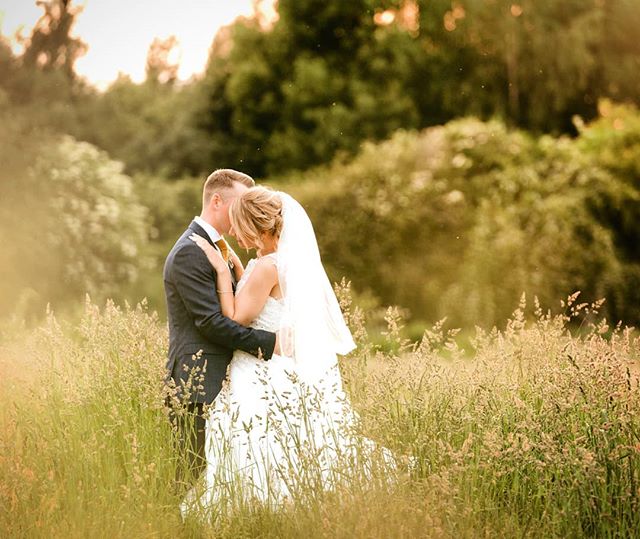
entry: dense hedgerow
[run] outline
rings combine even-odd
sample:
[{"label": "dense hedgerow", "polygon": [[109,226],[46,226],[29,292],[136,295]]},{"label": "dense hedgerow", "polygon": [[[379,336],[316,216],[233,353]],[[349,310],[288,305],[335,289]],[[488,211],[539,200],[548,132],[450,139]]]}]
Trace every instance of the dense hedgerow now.
[{"label": "dense hedgerow", "polygon": [[[102,311],[89,303],[80,321],[64,324],[51,316],[38,330],[5,332],[1,342],[0,527],[3,537],[165,537],[301,537],[475,537],[487,534],[514,537],[634,536],[639,526],[640,447],[637,436],[640,425],[640,340],[631,330],[610,327],[594,313],[599,305],[578,303],[576,295],[563,304],[563,313],[552,316],[535,305],[529,314],[523,301],[503,330],[478,331],[467,350],[458,347],[454,333],[437,324],[416,345],[402,340],[397,310],[387,312],[386,351],[372,344],[364,326],[364,312],[352,306],[345,290],[339,294],[360,347],[342,362],[345,384],[361,419],[362,432],[393,451],[405,472],[388,484],[355,477],[349,487],[326,493],[315,492],[277,511],[251,503],[210,523],[182,522],[178,510],[181,497],[173,482],[177,462],[165,409],[162,381],[167,329],[142,307],[120,309],[109,303]],[[579,321],[583,324],[578,335],[568,329]]]},{"label": "dense hedgerow", "polygon": [[135,193],[132,179],[123,172],[123,165],[110,159],[106,153],[91,145],[66,136],[54,138],[40,132],[34,139],[27,127],[11,125],[15,119],[0,111],[3,128],[0,160],[5,164],[0,171],[0,242],[2,246],[2,258],[0,262],[0,317],[6,318],[16,313],[18,317],[31,316],[44,312],[46,304],[59,306],[81,304],[85,293],[103,298],[121,296],[126,287],[141,279],[148,268],[147,245],[149,237],[148,209]]},{"label": "dense hedgerow", "polygon": [[[537,295],[544,307],[578,289],[590,302],[605,296],[604,310],[609,318],[636,324],[640,319],[640,184],[640,115],[635,109],[601,103],[601,118],[585,126],[577,119],[578,138],[536,136],[507,128],[501,121],[458,120],[420,132],[399,131],[388,142],[366,144],[350,162],[338,159],[333,165],[285,177],[265,178],[264,183],[287,190],[302,201],[314,221],[325,265],[335,281],[347,274],[359,296],[373,298],[372,303],[401,305],[418,326],[448,316],[452,324],[467,328],[504,322],[523,291]],[[0,152],[7,166],[0,171],[0,218],[3,249],[0,316],[41,314],[48,301],[59,311],[77,302],[85,292],[134,303],[147,296],[153,308],[164,310],[161,269],[168,250],[200,208],[203,177],[177,180],[141,175],[131,178],[122,173],[122,167],[92,146],[69,139],[33,138],[25,126],[13,125],[5,113],[6,128]]]},{"label": "dense hedgerow", "polygon": [[[640,205],[640,178],[634,169],[613,168],[610,155],[629,155],[638,132],[637,112],[626,115],[628,128],[626,138],[615,138],[615,129],[600,126],[585,127],[580,139],[538,137],[506,128],[503,123],[463,119],[419,132],[398,132],[385,143],[369,144],[352,161],[306,173],[302,182],[286,184],[305,204],[318,231],[319,242],[331,275],[337,278],[347,274],[359,291],[371,291],[385,304],[394,303],[409,309],[413,319],[437,320],[448,315],[455,325],[470,327],[477,323],[489,325],[505,321],[521,293],[537,294],[543,306],[550,307],[556,299],[581,289],[590,302],[606,296],[605,312],[613,319],[639,320],[637,286],[640,264],[637,209]],[[611,138],[611,153],[596,143],[608,133]]]}]

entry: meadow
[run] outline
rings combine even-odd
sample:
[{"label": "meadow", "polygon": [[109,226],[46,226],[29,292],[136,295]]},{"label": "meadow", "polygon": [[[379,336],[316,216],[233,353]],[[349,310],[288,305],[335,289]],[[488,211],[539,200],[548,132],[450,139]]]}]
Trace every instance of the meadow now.
[{"label": "meadow", "polygon": [[568,297],[553,314],[523,300],[503,328],[460,335],[442,322],[426,331],[419,343],[403,339],[403,322],[396,308],[383,313],[388,327],[380,336],[369,334],[366,313],[353,304],[347,286],[338,292],[359,347],[340,363],[346,388],[361,419],[361,431],[394,452],[402,470],[393,482],[363,476],[329,492],[314,490],[278,510],[253,503],[219,515],[207,523],[181,519],[178,507],[181,499],[173,485],[177,457],[164,404],[163,369],[167,341],[166,326],[143,304],[135,307],[97,306],[87,300],[82,316],[63,322],[51,314],[37,329],[27,329],[18,322],[3,328],[0,353],[0,529],[3,537],[634,537],[640,527],[640,381],[640,339],[635,331],[621,326],[611,327],[597,313],[600,303],[580,303],[578,294]]},{"label": "meadow", "polygon": [[[637,537],[640,526],[640,336],[623,324],[640,325],[640,12],[633,0],[524,2],[465,0],[278,0],[276,18],[268,22],[259,11],[212,32],[207,66],[189,81],[178,81],[177,40],[162,30],[147,51],[145,81],[135,82],[125,73],[101,91],[74,68],[93,40],[79,32],[84,2],[46,0],[38,23],[11,36],[0,30],[0,538],[190,537]],[[165,256],[201,206],[202,182],[215,168],[236,168],[299,199],[312,218],[329,278],[351,280],[338,291],[359,348],[340,362],[346,390],[360,418],[358,431],[394,452],[399,466],[391,481],[380,467],[367,474],[345,465],[345,481],[329,491],[305,482],[292,502],[276,509],[252,503],[223,508],[207,522],[181,518],[175,475],[184,464],[174,448],[163,381],[168,339],[162,273]],[[112,9],[111,25],[119,28],[123,10]],[[30,1],[0,11],[16,15]]]}]

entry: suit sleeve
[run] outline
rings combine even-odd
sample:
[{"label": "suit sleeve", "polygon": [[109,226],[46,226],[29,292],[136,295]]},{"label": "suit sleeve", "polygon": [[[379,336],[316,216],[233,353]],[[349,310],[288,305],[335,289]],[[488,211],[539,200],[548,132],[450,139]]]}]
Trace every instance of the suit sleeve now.
[{"label": "suit sleeve", "polygon": [[206,258],[205,254],[194,244],[185,246],[176,253],[172,270],[174,283],[188,312],[194,321],[196,328],[207,340],[230,348],[242,350],[255,356],[268,359],[272,357],[275,345],[275,333],[245,327],[226,317],[222,314],[218,296],[216,290],[216,274]]}]

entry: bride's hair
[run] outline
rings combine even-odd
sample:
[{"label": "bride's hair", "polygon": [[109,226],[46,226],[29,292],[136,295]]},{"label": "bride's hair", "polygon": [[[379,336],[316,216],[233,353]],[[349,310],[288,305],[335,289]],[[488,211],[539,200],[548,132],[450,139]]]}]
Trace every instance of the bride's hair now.
[{"label": "bride's hair", "polygon": [[283,227],[282,208],[282,201],[279,195],[272,190],[261,186],[250,189],[234,200],[231,206],[230,217],[231,224],[239,240],[247,246],[254,245],[259,248],[263,247],[262,235],[266,233],[278,238]]}]

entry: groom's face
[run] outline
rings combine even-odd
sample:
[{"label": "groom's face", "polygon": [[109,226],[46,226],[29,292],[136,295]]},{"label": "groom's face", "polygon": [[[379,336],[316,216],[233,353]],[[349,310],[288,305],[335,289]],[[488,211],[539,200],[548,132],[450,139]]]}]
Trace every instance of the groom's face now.
[{"label": "groom's face", "polygon": [[229,233],[231,226],[229,214],[231,203],[248,190],[248,187],[235,181],[232,188],[225,191],[223,194],[219,211],[219,226],[217,228],[220,233],[227,234]]}]

